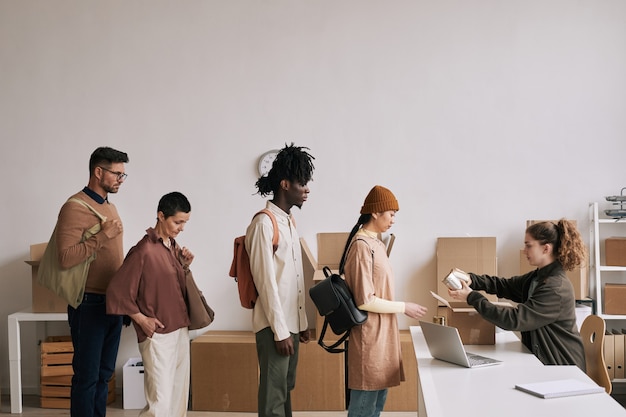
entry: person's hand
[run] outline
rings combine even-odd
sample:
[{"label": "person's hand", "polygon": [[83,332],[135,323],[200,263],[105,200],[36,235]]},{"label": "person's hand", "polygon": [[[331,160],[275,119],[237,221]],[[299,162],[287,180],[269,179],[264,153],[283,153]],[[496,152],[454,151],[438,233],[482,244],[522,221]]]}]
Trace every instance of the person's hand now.
[{"label": "person's hand", "polygon": [[308,343],[310,340],[310,332],[307,328],[307,330],[301,331],[299,335],[299,341],[302,343]]},{"label": "person's hand", "polygon": [[194,258],[194,256],[192,252],[187,248],[186,247],[182,247],[181,252],[181,261],[184,266],[187,267],[191,264]]},{"label": "person's hand", "polygon": [[291,336],[281,341],[275,341],[276,348],[278,353],[281,355],[286,356],[290,356],[294,354],[295,352],[292,337],[291,339]]},{"label": "person's hand", "polygon": [[405,302],[405,310],[404,314],[409,317],[414,319],[418,319],[422,317],[426,314],[427,310],[427,308],[418,304],[409,302]]},{"label": "person's hand", "polygon": [[157,329],[166,327],[156,318],[150,317],[144,315],[144,314],[140,312],[134,314],[130,316],[133,321],[139,325],[142,330],[147,336],[151,338],[153,336]]},{"label": "person's hand", "polygon": [[101,223],[101,230],[110,240],[117,236],[123,231],[122,222],[118,219],[114,219],[109,221],[105,221]]},{"label": "person's hand", "polygon": [[470,287],[468,283],[462,280],[460,280],[462,287],[462,288],[458,290],[448,289],[448,294],[453,298],[460,301],[467,302],[467,298],[469,294],[473,291]]}]

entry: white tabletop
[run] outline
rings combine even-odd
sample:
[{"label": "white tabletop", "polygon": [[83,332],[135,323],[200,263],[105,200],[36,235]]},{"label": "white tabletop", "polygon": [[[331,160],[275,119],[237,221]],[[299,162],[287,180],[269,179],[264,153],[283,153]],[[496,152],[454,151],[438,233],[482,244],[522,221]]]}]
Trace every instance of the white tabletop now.
[{"label": "white tabletop", "polygon": [[571,378],[594,383],[591,379],[576,366],[545,366],[532,354],[525,349],[518,338],[511,332],[497,332],[495,345],[466,346],[467,351],[480,354],[502,360],[502,364],[480,368],[469,369],[432,358],[429,353],[420,327],[413,325],[410,329],[418,365],[420,407],[418,413],[420,417],[446,417],[455,416],[506,417],[550,416],[584,417],[597,416],[626,416],[626,410],[606,393],[547,399],[542,399],[515,389],[516,384]]}]

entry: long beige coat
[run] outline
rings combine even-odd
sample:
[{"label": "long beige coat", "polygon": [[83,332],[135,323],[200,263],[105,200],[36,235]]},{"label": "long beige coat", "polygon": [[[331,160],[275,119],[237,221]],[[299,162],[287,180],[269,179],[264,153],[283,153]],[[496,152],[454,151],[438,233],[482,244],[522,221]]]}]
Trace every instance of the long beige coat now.
[{"label": "long beige coat", "polygon": [[[404,379],[397,319],[396,314],[381,314],[368,312],[368,318],[365,324],[354,327],[351,331],[348,346],[348,388],[360,390],[379,390],[399,385]],[[380,240],[358,233],[354,238],[346,260],[344,271],[346,282],[352,291],[357,305],[361,305],[371,301],[373,296],[389,300],[394,300],[394,290],[392,270],[386,252],[385,245]]]}]

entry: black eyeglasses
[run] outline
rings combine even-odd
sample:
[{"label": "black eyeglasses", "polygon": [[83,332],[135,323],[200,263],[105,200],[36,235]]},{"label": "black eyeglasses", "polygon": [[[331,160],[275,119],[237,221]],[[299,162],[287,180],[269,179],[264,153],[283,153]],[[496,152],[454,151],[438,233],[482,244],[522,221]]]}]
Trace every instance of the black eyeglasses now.
[{"label": "black eyeglasses", "polygon": [[99,166],[100,168],[117,176],[117,180],[120,181],[126,180],[125,179],[129,176],[125,173],[114,171],[111,170],[101,166]]}]

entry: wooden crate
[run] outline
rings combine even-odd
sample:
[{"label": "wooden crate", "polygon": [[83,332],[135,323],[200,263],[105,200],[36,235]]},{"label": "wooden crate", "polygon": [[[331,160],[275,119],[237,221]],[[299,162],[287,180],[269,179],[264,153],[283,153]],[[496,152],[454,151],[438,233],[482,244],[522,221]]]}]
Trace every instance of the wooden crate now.
[{"label": "wooden crate", "polygon": [[[72,364],[73,354],[73,347],[70,336],[56,336],[48,338],[40,344],[41,350],[41,379],[40,402],[41,408],[70,409],[70,404],[71,381],[73,374]],[[109,384],[107,404],[112,404],[115,400],[115,376],[114,374]]]}]

